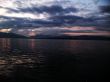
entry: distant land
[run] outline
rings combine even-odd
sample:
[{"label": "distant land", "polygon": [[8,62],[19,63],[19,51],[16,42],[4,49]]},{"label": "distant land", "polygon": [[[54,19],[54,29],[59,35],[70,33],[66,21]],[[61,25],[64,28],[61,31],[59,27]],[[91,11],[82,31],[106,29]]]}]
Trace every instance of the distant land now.
[{"label": "distant land", "polygon": [[30,38],[43,39],[70,39],[83,40],[110,40],[110,37],[106,36],[99,36],[85,35],[75,36],[61,35],[57,36],[49,35],[37,35]]},{"label": "distant land", "polygon": [[6,33],[0,32],[0,38],[28,38],[25,36],[13,33]]},{"label": "distant land", "polygon": [[61,35],[57,36],[51,35],[37,35],[29,37],[24,36],[19,34],[11,33],[6,33],[0,32],[0,38],[21,38],[34,39],[68,39],[81,40],[110,40],[110,36],[97,36],[87,35],[75,36]]}]

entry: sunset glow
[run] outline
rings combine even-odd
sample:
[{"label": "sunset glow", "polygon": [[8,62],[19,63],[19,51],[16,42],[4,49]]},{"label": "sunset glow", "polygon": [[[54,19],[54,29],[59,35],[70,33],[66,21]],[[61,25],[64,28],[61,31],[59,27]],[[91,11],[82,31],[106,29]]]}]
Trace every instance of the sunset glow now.
[{"label": "sunset glow", "polygon": [[0,29],[0,32],[8,33],[13,29],[10,28],[8,29]]},{"label": "sunset glow", "polygon": [[63,34],[71,36],[76,36],[87,35],[90,36],[88,35],[100,36],[110,36],[110,32],[101,32],[89,33],[72,33],[68,32],[70,33],[65,33]]}]

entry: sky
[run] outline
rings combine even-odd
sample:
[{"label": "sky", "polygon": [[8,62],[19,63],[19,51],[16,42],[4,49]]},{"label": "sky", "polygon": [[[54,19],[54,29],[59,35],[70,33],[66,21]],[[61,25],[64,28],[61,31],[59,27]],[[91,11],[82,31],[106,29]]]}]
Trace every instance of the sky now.
[{"label": "sky", "polygon": [[110,36],[110,4],[109,6],[110,0],[0,0],[0,32],[12,32],[24,35],[33,36],[37,34],[50,35],[61,35],[63,34],[75,36],[73,35],[105,35]]}]

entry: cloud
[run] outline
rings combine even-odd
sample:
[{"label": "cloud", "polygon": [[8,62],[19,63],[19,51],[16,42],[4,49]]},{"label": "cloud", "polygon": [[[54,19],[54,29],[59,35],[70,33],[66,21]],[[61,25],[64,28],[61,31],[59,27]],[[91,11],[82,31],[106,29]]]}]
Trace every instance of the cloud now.
[{"label": "cloud", "polygon": [[[74,26],[86,26],[84,27],[93,26],[105,26],[109,25],[108,26],[110,25],[108,20],[108,24],[107,21],[107,20],[103,18],[90,18],[92,17],[86,18],[82,17],[73,15],[61,15],[57,16],[52,16],[44,20],[45,19],[36,19],[28,18],[30,19],[24,18],[14,17],[0,16],[0,20],[2,20],[2,22],[0,22],[0,27],[3,27],[1,28],[6,27],[19,28],[34,27],[34,28],[41,27],[51,27],[51,28],[56,26],[60,27],[71,26],[69,27]],[[6,21],[3,21],[4,20]]]},{"label": "cloud", "polygon": [[61,28],[57,27],[52,27],[54,28],[48,27],[44,28],[44,27],[35,28],[31,28],[23,29],[25,28],[17,29],[13,29],[12,32],[25,35],[27,36],[36,35],[55,35],[53,36],[67,35],[73,36],[80,35],[103,35],[107,36],[110,35],[110,32],[102,30],[100,30],[95,27],[84,27],[80,26],[82,27],[78,26],[73,26],[75,27],[59,27]]},{"label": "cloud", "polygon": [[10,9],[12,8],[8,9],[8,13],[18,13],[22,12],[27,13],[41,13],[39,14],[43,13],[47,13],[51,15],[54,15],[65,14],[73,12],[78,12],[78,10],[76,8],[72,7],[63,8],[62,6],[56,5],[53,5],[49,6],[35,6],[23,8],[18,8],[17,10],[15,9]]},{"label": "cloud", "polygon": [[48,19],[51,20],[55,22],[58,22],[62,24],[62,26],[73,26],[74,25],[76,21],[85,19],[82,17],[77,16],[73,15],[61,15],[57,16],[53,16]]},{"label": "cloud", "polygon": [[99,6],[100,13],[98,14],[101,16],[97,17],[96,22],[97,20],[97,23],[101,26],[99,27],[103,27],[110,28],[110,5],[102,5],[104,6]]},{"label": "cloud", "polygon": [[[15,27],[19,28],[24,27],[36,27],[34,28],[41,27],[48,27],[63,26],[74,26],[78,25],[76,26],[80,25],[79,26],[83,25],[84,26],[88,26],[88,21],[90,24],[91,20],[90,22],[91,19],[87,19],[82,17],[71,15],[63,15],[61,16],[54,16],[50,17],[47,19],[46,20],[42,19],[34,19],[28,18],[30,19],[25,18],[11,17],[4,16],[0,16],[0,20],[2,20],[2,22],[0,22],[0,26],[3,27],[10,27],[14,28]],[[6,21],[3,21],[4,20]]]},{"label": "cloud", "polygon": [[[2,9],[2,12],[0,12],[1,13],[3,13],[0,16],[0,27],[3,28],[7,27],[16,28],[20,28],[35,27],[33,28],[44,27],[42,28],[50,27],[52,28],[58,26],[56,27],[60,27],[59,28],[67,26],[67,27],[76,26],[82,26],[86,27],[91,26],[101,27],[105,27],[105,29],[110,27],[110,15],[106,15],[110,13],[110,6],[108,5],[100,6],[99,8],[100,12],[98,12],[96,4],[93,4],[92,1],[88,0],[85,1],[87,2],[81,1],[83,0],[75,1],[76,0],[70,2],[72,3],[68,5],[65,3],[61,3],[61,5],[56,3],[55,4],[55,0],[48,0],[50,1],[54,1],[51,3],[46,4],[46,2],[45,0],[41,0],[41,2],[37,0],[28,0],[29,2],[25,1],[27,0],[19,1],[13,0],[14,3],[11,3],[10,5],[3,3],[6,5],[1,5],[0,3],[0,9]],[[75,5],[75,2],[79,3]],[[85,6],[84,4],[85,3]],[[52,5],[49,5],[50,4]]]},{"label": "cloud", "polygon": [[[48,27],[59,26],[63,25],[61,23],[56,21],[50,20],[36,19],[30,19],[24,18],[10,17],[4,16],[0,16],[0,20],[2,20],[0,23],[0,27],[4,28],[5,27],[19,28],[33,27],[37,28],[37,27],[41,26],[39,27]],[[3,21],[4,20],[6,21]]]},{"label": "cloud", "polygon": [[106,5],[108,6],[100,6],[100,9],[102,13],[110,13],[110,5]]},{"label": "cloud", "polygon": [[13,11],[13,12],[17,12],[17,10],[15,9],[6,7],[0,6],[0,10],[1,9],[7,10],[7,13]]}]

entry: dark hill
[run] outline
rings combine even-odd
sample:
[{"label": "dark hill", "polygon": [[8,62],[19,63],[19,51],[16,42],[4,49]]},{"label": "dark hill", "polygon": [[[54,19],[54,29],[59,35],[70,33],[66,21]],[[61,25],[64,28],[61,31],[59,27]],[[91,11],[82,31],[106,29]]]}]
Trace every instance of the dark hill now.
[{"label": "dark hill", "polygon": [[90,35],[92,36],[86,35],[76,36],[72,36],[62,35],[58,36],[46,35],[37,35],[33,37],[30,38],[43,39],[70,39],[83,40],[110,40],[110,37],[104,36],[94,36]]},{"label": "dark hill", "polygon": [[18,34],[12,33],[6,33],[0,32],[0,38],[26,38],[26,37]]}]

